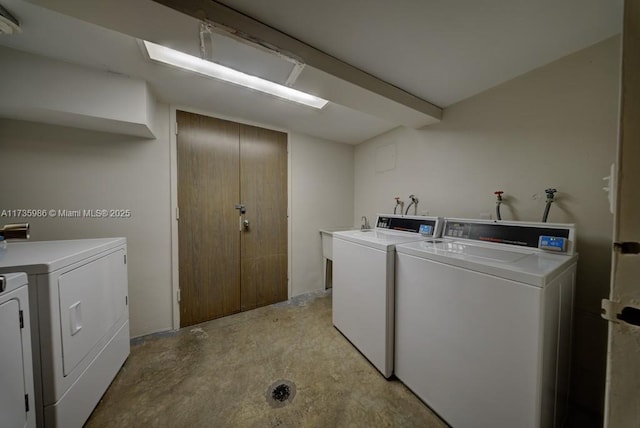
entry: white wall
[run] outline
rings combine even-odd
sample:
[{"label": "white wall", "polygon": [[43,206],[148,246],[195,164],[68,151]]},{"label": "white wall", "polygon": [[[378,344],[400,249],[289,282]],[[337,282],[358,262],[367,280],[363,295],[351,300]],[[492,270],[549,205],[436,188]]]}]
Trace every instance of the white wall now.
[{"label": "white wall", "polygon": [[[173,328],[172,314],[175,295],[172,288],[171,251],[171,150],[172,126],[170,107],[147,98],[136,109],[137,114],[153,118],[154,140],[47,124],[0,118],[0,150],[3,166],[0,170],[0,209],[129,209],[133,213],[131,219],[25,218],[0,218],[0,224],[28,220],[32,225],[32,240],[70,239],[95,237],[126,236],[129,248],[129,276],[131,335],[135,337]],[[350,226],[353,213],[353,146],[290,133],[289,142],[291,248],[290,283],[292,296],[324,288],[319,228]],[[119,96],[130,88],[132,82],[125,78],[115,79],[109,74],[47,60],[32,55],[15,53],[19,58],[40,64],[39,73],[46,75],[50,68],[57,72],[63,67],[67,83],[83,79],[88,73],[94,78],[108,83],[109,93],[84,100],[84,106],[73,97],[66,101],[60,100],[61,105],[72,105],[78,110],[98,112],[95,118],[109,120],[120,103],[127,104],[128,97]],[[29,99],[32,105],[39,104],[35,92]],[[105,97],[109,97],[108,103],[103,103]]]},{"label": "white wall", "polygon": [[0,93],[6,94],[0,98],[0,116],[8,118],[71,126],[78,128],[110,132],[149,138],[153,138],[153,115],[154,103],[147,84],[144,80],[113,73],[108,73],[6,48],[0,46],[0,55],[2,62],[0,69]]},{"label": "white wall", "polygon": [[[171,242],[169,108],[159,104],[156,110],[157,141],[51,125],[5,119],[0,119],[0,149],[4,166],[0,170],[0,210],[25,208],[72,209],[122,208],[133,211],[130,219],[87,219],[67,218],[28,219],[31,224],[31,240],[71,239],[116,236],[127,236],[129,251],[129,275],[131,336],[135,337],[172,328]],[[299,134],[289,134],[290,165],[291,275],[291,296],[324,289],[319,228],[350,226],[353,215],[353,146],[319,139]],[[0,224],[28,220],[23,218],[0,218]]]},{"label": "white wall", "polygon": [[290,132],[289,136],[290,168],[290,185],[292,242],[290,250],[291,254],[291,296],[324,289],[323,273],[322,245],[319,230],[322,229],[352,226],[353,210],[353,146],[329,141]]},{"label": "white wall", "polygon": [[0,121],[0,149],[3,165],[0,169],[0,209],[130,209],[133,215],[127,219],[52,218],[41,219],[0,218],[0,224],[28,220],[31,224],[31,240],[69,239],[118,236],[126,236],[128,244],[128,257],[131,334],[135,336],[171,328],[171,296],[169,188],[169,110],[167,105],[157,105],[155,114],[159,139],[151,140],[50,125],[4,119]]},{"label": "white wall", "polygon": [[372,216],[379,211],[392,212],[395,195],[407,201],[412,192],[420,199],[419,211],[433,215],[475,217],[495,211],[495,190],[503,190],[507,199],[502,209],[503,219],[539,221],[544,211],[545,188],[554,187],[559,191],[550,212],[549,222],[571,222],[577,225],[579,260],[574,333],[573,397],[578,405],[597,412],[601,409],[604,377],[606,325],[599,317],[600,299],[608,296],[612,221],[601,177],[609,175],[609,166],[614,161],[617,135],[620,38],[614,37],[517,78],[448,108],[441,123],[418,130],[400,128],[356,146],[355,155],[355,199],[354,222],[363,214]]}]

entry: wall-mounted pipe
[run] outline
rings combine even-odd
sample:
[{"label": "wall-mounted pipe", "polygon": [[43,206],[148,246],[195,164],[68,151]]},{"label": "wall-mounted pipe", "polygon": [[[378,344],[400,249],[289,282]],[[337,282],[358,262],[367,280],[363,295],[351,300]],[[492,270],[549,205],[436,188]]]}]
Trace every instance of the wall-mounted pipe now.
[{"label": "wall-mounted pipe", "polygon": [[404,201],[401,201],[399,197],[395,197],[396,204],[394,207],[394,214],[395,216],[398,206],[400,206],[400,214],[402,214],[403,213]]},{"label": "wall-mounted pipe", "polygon": [[500,207],[502,203],[503,199],[502,197],[503,191],[495,191],[494,193],[496,196],[496,219],[498,220],[502,220],[501,216]]},{"label": "wall-mounted pipe", "polygon": [[549,212],[551,205],[554,201],[554,194],[558,191],[554,188],[547,188],[549,189],[545,189],[546,197],[547,195],[545,208],[542,219],[542,222],[547,222],[547,220]]},{"label": "wall-mounted pipe", "polygon": [[410,204],[407,207],[404,214],[407,215],[409,210],[413,204],[414,208],[414,215],[417,215],[417,208],[419,200],[414,196],[416,195],[411,194],[409,197],[411,200]]},{"label": "wall-mounted pipe", "polygon": [[30,228],[29,223],[21,223],[19,224],[8,224],[0,228],[0,240],[13,239],[30,239],[29,230]]}]

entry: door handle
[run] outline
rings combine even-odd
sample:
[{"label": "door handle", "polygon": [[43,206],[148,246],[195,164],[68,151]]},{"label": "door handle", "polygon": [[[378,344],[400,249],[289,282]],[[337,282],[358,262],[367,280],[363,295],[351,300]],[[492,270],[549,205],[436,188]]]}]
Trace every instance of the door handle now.
[{"label": "door handle", "polygon": [[79,301],[69,307],[70,321],[70,332],[71,336],[76,335],[82,328],[82,319],[81,302]]},{"label": "door handle", "polygon": [[244,230],[249,229],[250,222],[248,222],[250,221],[245,219],[243,222]]}]

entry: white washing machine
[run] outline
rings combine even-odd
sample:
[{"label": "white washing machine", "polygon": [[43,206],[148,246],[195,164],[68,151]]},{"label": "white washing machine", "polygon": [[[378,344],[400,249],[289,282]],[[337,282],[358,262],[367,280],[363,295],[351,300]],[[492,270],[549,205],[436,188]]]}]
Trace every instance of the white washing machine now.
[{"label": "white washing machine", "polygon": [[32,428],[36,426],[31,346],[27,278],[25,273],[9,273],[0,275],[0,427],[15,427]]},{"label": "white washing machine", "polygon": [[493,427],[497,428],[560,427],[564,421],[568,397],[572,312],[577,256],[574,252],[575,230],[573,225],[457,219],[445,219],[443,239],[397,245],[396,280],[396,376],[449,424],[457,428]]},{"label": "white washing machine", "polygon": [[427,237],[439,236],[441,221],[436,217],[383,215],[378,215],[375,229],[342,231],[333,233],[333,272],[332,313],[334,326],[387,378],[393,373],[394,323],[394,292],[395,246],[402,243],[423,240]]},{"label": "white washing machine", "polygon": [[126,242],[125,238],[109,238],[39,242],[10,242],[0,256],[0,273],[18,271],[27,272],[32,341],[36,423],[40,427],[82,427],[129,354],[129,328]]}]

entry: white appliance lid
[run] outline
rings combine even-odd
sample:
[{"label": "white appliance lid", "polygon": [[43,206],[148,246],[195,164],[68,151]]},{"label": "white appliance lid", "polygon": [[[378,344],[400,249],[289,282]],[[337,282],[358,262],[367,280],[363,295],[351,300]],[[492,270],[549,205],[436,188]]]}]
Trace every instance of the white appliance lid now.
[{"label": "white appliance lid", "polygon": [[0,272],[19,271],[29,274],[35,274],[50,273],[92,256],[99,254],[126,243],[126,238],[103,238],[99,239],[64,240],[54,241],[30,241],[8,242],[6,250],[0,253]]},{"label": "white appliance lid", "polygon": [[448,239],[415,242],[398,245],[395,250],[400,254],[405,254],[436,261],[487,274],[540,287],[544,286],[572,263],[577,262],[577,255],[568,255],[543,252],[525,248],[499,248],[488,245],[480,245],[467,242]]},{"label": "white appliance lid", "polygon": [[419,233],[401,232],[395,232],[377,229],[372,229],[368,230],[355,230],[336,232],[332,235],[334,239],[340,239],[371,247],[386,251],[393,250],[397,244],[406,243],[425,239]]}]

